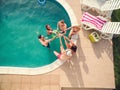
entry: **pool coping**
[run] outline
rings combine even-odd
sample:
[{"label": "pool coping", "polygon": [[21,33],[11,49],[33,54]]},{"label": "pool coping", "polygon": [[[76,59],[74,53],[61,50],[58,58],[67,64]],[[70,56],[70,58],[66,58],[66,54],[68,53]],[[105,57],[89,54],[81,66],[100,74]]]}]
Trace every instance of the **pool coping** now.
[{"label": "pool coping", "polygon": [[14,67],[0,67],[0,74],[17,74],[30,75],[35,75],[42,74],[53,71],[54,70],[63,64],[65,61],[62,61],[58,59],[52,63],[48,65],[36,68],[28,68]]},{"label": "pool coping", "polygon": [[[56,60],[52,63],[48,65],[36,68],[28,68],[14,67],[7,67],[1,66],[0,69],[0,74],[15,74],[30,75],[35,75],[47,73],[52,71],[56,69],[62,65],[62,63],[63,65],[65,61],[62,61],[58,59]],[[77,25],[77,23],[78,25],[77,20],[73,11],[69,4],[65,1],[63,0],[56,0],[57,2],[63,6],[67,13],[71,21],[71,25],[74,26],[72,25]]]}]

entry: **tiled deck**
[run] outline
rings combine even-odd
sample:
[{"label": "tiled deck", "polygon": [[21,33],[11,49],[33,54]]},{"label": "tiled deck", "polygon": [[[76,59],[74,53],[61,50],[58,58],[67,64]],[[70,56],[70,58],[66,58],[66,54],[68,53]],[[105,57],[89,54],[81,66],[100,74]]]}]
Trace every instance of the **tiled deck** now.
[{"label": "tiled deck", "polygon": [[[113,56],[113,50],[111,41],[106,40],[102,40],[99,42],[94,44],[89,41],[88,36],[89,33],[83,30],[81,30],[80,33],[80,38],[78,41],[78,48],[77,55],[76,55],[72,58],[71,62],[67,62],[59,68],[49,73],[41,75],[30,76],[18,75],[0,75],[0,90],[61,90],[62,87],[62,90],[106,90],[115,88],[114,75]],[[80,22],[80,18],[82,14],[79,0],[75,0],[73,3],[72,0],[65,0],[72,8],[77,19],[78,25]],[[101,88],[101,89],[95,89],[96,88]],[[87,88],[87,89],[83,89],[83,88]],[[102,89],[103,88],[105,88],[107,89]],[[92,89],[88,89],[88,88],[90,88]],[[72,87],[73,89],[70,88]]]}]

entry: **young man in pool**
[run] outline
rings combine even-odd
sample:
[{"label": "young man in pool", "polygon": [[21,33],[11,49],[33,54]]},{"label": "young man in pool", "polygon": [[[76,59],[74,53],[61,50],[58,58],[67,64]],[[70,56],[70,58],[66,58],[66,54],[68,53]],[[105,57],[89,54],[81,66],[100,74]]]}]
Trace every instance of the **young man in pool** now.
[{"label": "young man in pool", "polygon": [[49,42],[50,42],[56,38],[56,37],[51,38],[53,39],[44,39],[46,38],[42,35],[39,35],[38,38],[41,44],[46,47],[49,48],[50,48]]}]

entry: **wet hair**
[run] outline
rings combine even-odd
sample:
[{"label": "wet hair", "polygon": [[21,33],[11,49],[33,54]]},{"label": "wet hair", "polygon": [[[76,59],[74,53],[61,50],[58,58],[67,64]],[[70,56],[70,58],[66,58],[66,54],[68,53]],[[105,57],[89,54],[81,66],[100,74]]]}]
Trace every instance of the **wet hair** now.
[{"label": "wet hair", "polygon": [[76,45],[72,45],[70,49],[74,52],[78,51],[77,50],[77,46]]},{"label": "wet hair", "polygon": [[64,20],[59,21],[62,23],[64,23]]},{"label": "wet hair", "polygon": [[43,35],[39,35],[38,38],[40,39],[42,36]]},{"label": "wet hair", "polygon": [[50,28],[47,27],[51,25],[47,24],[45,25],[47,26],[45,26],[47,30],[51,30],[51,26]]},{"label": "wet hair", "polygon": [[47,30],[49,25],[50,24],[46,24],[45,28],[46,27]]}]

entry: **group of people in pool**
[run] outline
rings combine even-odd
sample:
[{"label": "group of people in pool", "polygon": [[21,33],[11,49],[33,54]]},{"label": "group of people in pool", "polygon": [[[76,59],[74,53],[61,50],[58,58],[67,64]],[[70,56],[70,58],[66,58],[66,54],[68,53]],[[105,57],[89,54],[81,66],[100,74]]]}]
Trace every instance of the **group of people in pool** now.
[{"label": "group of people in pool", "polygon": [[[57,59],[63,60],[67,60],[71,58],[74,53],[76,53],[77,47],[76,43],[79,36],[78,35],[79,29],[80,31],[80,26],[72,26],[68,28],[67,27],[66,22],[65,24],[64,20],[60,20],[57,25],[57,31],[53,30],[52,30],[51,26],[47,24],[46,26],[46,30],[48,35],[54,34],[57,35],[50,39],[44,39],[46,38],[42,35],[39,35],[38,38],[41,44],[46,47],[49,48],[50,48],[49,42],[50,42],[56,38],[57,37],[59,38],[60,42],[60,53],[56,51],[54,51],[54,54],[59,58]],[[67,49],[64,49],[61,38],[63,37],[66,45]],[[71,30],[70,31],[68,38],[67,36],[65,36],[67,30]]]}]

